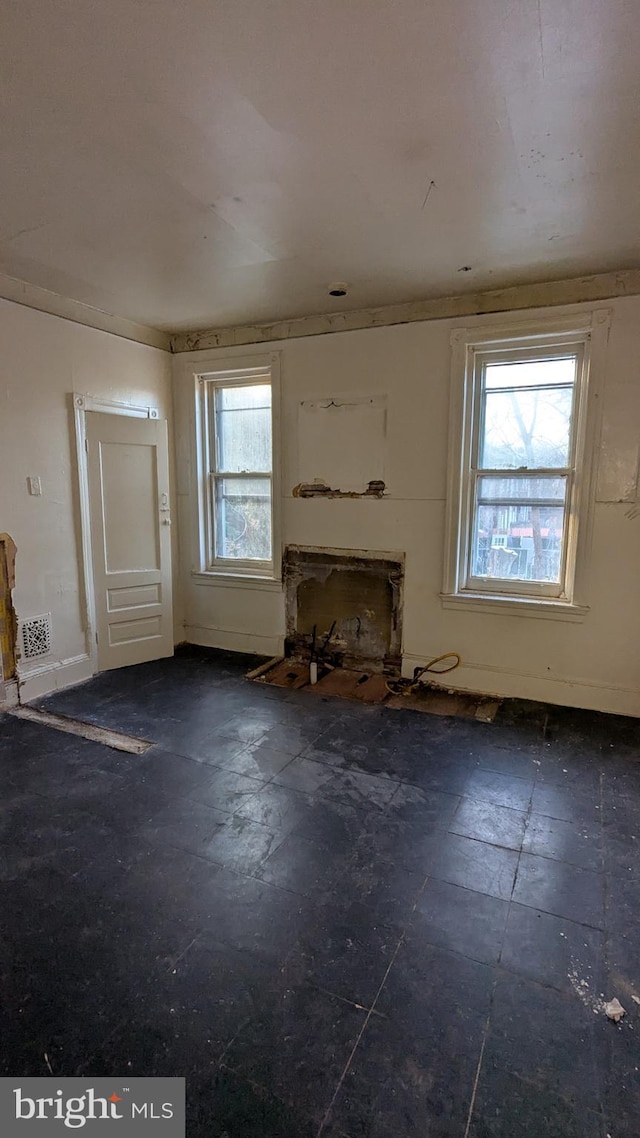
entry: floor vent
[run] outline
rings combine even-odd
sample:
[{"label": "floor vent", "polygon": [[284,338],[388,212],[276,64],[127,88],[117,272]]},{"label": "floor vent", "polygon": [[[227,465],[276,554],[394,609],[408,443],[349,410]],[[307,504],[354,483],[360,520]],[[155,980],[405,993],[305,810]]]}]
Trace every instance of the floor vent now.
[{"label": "floor vent", "polygon": [[22,637],[23,656],[27,659],[45,656],[51,652],[51,613],[40,615],[23,622],[21,627]]}]

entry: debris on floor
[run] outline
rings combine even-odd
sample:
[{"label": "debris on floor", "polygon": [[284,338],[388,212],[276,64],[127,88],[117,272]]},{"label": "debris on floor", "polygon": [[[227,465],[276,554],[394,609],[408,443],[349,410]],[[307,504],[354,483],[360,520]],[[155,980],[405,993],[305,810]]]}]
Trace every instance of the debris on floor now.
[{"label": "debris on floor", "polygon": [[[608,1015],[607,1008],[615,1003],[620,1003],[616,1000],[608,1004],[603,993],[598,993],[592,989],[593,978],[582,974],[592,972],[591,966],[571,957],[571,965],[567,977],[575,995],[580,999],[581,1003],[596,1015]],[[624,1009],[621,1014],[625,1014]]]},{"label": "debris on floor", "polygon": [[590,1008],[596,1014],[601,1014],[604,1010],[604,1000],[598,997],[592,992],[590,980],[580,974],[584,969],[583,965],[572,959],[570,968],[567,977],[575,995],[578,997],[585,1007]]},{"label": "debris on floor", "polygon": [[492,722],[500,706],[499,700],[473,693],[444,690],[436,686],[422,685],[420,689],[405,695],[393,695],[389,700],[387,706],[394,708],[404,708],[444,716],[452,716],[475,719],[484,722]]},{"label": "debris on floor", "polygon": [[383,703],[391,696],[387,686],[387,677],[380,672],[366,672],[321,664],[317,664],[317,682],[311,683],[309,659],[288,658],[276,658],[261,667],[248,673],[246,678],[262,684],[266,683],[280,687],[306,690],[324,696],[338,696],[368,703]]},{"label": "debris on floor", "polygon": [[612,1000],[605,1004],[604,1010],[607,1018],[617,1023],[622,1019],[626,1012],[617,998],[613,998]]},{"label": "debris on floor", "polygon": [[246,678],[258,683],[293,689],[303,689],[322,696],[336,696],[373,704],[383,703],[391,709],[406,709],[444,716],[471,718],[484,722],[492,722],[500,706],[501,700],[477,694],[441,688],[436,684],[406,684],[379,671],[362,671],[351,668],[334,667],[322,662],[317,662],[317,682],[311,683],[309,659],[275,657],[246,674]]},{"label": "debris on floor", "polygon": [[248,672],[245,678],[260,683],[268,683],[279,687],[297,689],[309,684],[309,663],[291,658],[276,657]]}]

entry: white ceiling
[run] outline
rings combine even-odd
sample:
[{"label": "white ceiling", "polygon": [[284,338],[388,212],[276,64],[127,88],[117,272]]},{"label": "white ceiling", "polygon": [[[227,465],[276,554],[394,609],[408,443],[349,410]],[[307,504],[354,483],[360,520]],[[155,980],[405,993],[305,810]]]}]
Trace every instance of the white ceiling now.
[{"label": "white ceiling", "polygon": [[[635,0],[85,0],[3,0],[0,17],[0,271],[132,320],[171,330],[237,324],[424,298],[462,291],[639,266],[640,260],[640,6]],[[351,284],[346,300],[329,299],[326,285],[337,278]]]}]

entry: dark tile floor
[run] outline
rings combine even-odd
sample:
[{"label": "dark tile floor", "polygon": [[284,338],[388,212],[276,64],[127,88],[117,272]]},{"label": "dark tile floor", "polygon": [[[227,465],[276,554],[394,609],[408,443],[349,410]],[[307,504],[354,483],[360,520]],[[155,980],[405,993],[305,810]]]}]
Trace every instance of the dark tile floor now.
[{"label": "dark tile floor", "polygon": [[[640,722],[515,702],[505,704],[494,725],[374,708],[246,683],[247,658],[190,648],[170,660],[108,674],[43,701],[47,708],[151,739],[155,747],[140,758],[6,716],[0,718],[1,1074],[185,1075],[191,1138],[520,1138],[628,1138],[640,1134],[640,961]],[[620,998],[628,1015],[616,1026],[602,1012],[602,996]]]}]

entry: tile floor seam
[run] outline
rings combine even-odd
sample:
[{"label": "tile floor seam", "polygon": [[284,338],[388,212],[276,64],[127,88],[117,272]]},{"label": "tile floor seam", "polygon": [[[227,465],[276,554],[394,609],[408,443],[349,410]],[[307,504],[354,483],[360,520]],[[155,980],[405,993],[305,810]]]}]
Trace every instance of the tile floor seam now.
[{"label": "tile floor seam", "polygon": [[[320,1138],[329,1120],[334,1105],[337,1099],[354,1057],[370,1019],[375,1012],[377,1002],[398,954],[404,942],[409,922],[408,920],[406,925],[402,932],[382,980],[346,1063],[337,1085],[336,1089],[317,1132],[316,1138]],[[424,890],[429,879],[428,874],[424,879],[411,910],[411,914],[415,913],[420,895]]]},{"label": "tile floor seam", "polygon": [[357,1036],[354,1044],[338,1082],[336,1089],[317,1132],[316,1138],[320,1138],[329,1120],[331,1112],[339,1094],[352,1062],[370,1019],[374,1012],[376,1004],[389,973],[395,961],[397,955],[404,941],[404,931],[401,935],[372,1004],[366,1016],[363,1024]]},{"label": "tile floor seam", "polygon": [[499,842],[493,842],[467,834],[462,834],[455,830],[447,829],[445,833],[458,837],[464,837],[472,841],[476,841],[500,850],[504,850],[511,853],[515,853],[519,855],[522,851],[512,846],[504,845]]},{"label": "tile floor seam", "polygon": [[[176,793],[169,794],[160,790],[158,793],[166,798],[166,804],[161,805],[160,810],[164,810],[177,800],[188,803],[195,804],[208,810],[212,810],[225,815],[229,818],[234,817],[237,810],[233,812],[226,810],[219,806],[212,806],[207,803],[202,802],[198,799]],[[247,798],[252,798],[256,792],[251,792]],[[238,810],[247,803],[242,802]],[[219,823],[219,825],[226,825],[227,821]],[[150,816],[149,822],[150,822],[156,812]],[[144,826],[148,825],[145,821]]]},{"label": "tile floor seam", "polygon": [[527,850],[520,850],[521,854],[526,857],[535,857],[552,863],[558,865],[568,866],[574,869],[580,870],[586,873],[591,873],[599,877],[605,876],[605,871],[602,869],[594,869],[575,864],[564,859],[560,859],[551,857],[547,854],[533,853]]},{"label": "tile floor seam", "polygon": [[[237,876],[243,878],[247,878],[271,889],[275,889],[294,897],[308,899],[308,894],[301,893],[252,874],[242,873],[230,866],[218,862],[214,862],[203,855],[196,854],[191,855],[210,865],[213,865]],[[266,862],[271,855],[270,853],[264,862]],[[190,850],[185,852],[191,853]]]},{"label": "tile floor seam", "polygon": [[[469,955],[461,950],[450,946],[444,946],[438,942],[429,940],[426,936],[423,943],[428,946],[451,956],[490,968],[501,967],[499,960],[495,964],[490,963],[485,960]],[[511,973],[514,975],[521,975],[517,973]],[[485,897],[490,895],[481,895]],[[510,904],[508,901],[504,903]]]},{"label": "tile floor seam", "polygon": [[313,989],[329,997],[361,1011],[371,1014],[377,1015],[384,1018],[382,1013],[377,1012],[374,1008],[358,1003],[321,986],[312,982],[312,980],[305,980]]},{"label": "tile floor seam", "polygon": [[[517,1071],[508,1071],[513,1078],[527,1086],[536,1090],[542,1092],[546,1089],[544,1083],[532,1077]],[[575,1109],[575,1099],[561,1090],[555,1090],[552,1094],[573,1110]],[[592,1107],[587,1107],[588,1112],[604,1119],[605,1113],[601,1107],[595,1109]],[[612,1138],[608,1134],[606,1138]],[[538,1138],[537,1134],[534,1138]]]},{"label": "tile floor seam", "polygon": [[[514,876],[510,899],[510,904],[514,903],[514,895],[518,879],[523,851],[523,846],[526,838],[530,820],[533,810],[533,801],[535,792],[538,782],[540,768],[537,765],[535,774],[533,778],[533,785],[528,806],[525,812],[525,819],[524,830],[518,854],[518,859]],[[511,910],[509,910],[508,919]],[[500,957],[502,953],[502,947]]]},{"label": "tile floor seam", "polygon": [[225,1045],[217,1063],[218,1069],[224,1069],[235,1070],[224,1063],[225,1056],[242,1033],[247,1025],[251,1020],[250,1018],[242,1020],[237,1030],[233,1036]]},{"label": "tile floor seam", "polygon": [[493,967],[510,977],[533,985],[547,992],[553,992],[567,998],[570,994],[569,989],[559,988],[547,981],[533,976],[527,973],[517,971],[502,963],[501,958]]},{"label": "tile floor seam", "polygon": [[[583,921],[578,921],[574,919],[553,911],[541,908],[540,905],[532,905],[526,902],[515,899],[512,897],[509,903],[518,905],[536,912],[541,912],[548,916],[554,917],[560,920],[564,920],[579,927],[604,934],[604,928],[597,925],[593,925]],[[538,855],[528,855],[532,857]]]},{"label": "tile floor seam", "polygon": [[[609,985],[611,944],[609,923],[607,919],[609,908],[609,892],[610,888],[609,875],[607,871],[607,861],[604,830],[605,822],[604,793],[604,771],[600,770],[599,782],[600,826],[601,832],[601,852],[603,879],[603,965],[602,984],[608,1000],[614,995],[606,991]],[[599,1097],[601,1114],[605,1114],[602,1093]]]},{"label": "tile floor seam", "polygon": [[[201,862],[219,869],[223,869],[237,877],[256,881],[257,883],[270,889],[275,889],[293,897],[306,899],[308,895],[294,891],[283,886],[256,876],[252,874],[244,873],[238,871],[231,866],[216,862],[202,854],[197,853],[192,850],[186,850],[182,847],[168,846],[172,849],[180,853],[185,853]],[[132,866],[124,872],[129,873]],[[159,846],[152,848],[157,849],[162,848]],[[262,825],[260,822],[255,825]]]},{"label": "tile floor seam", "polygon": [[485,1023],[478,1061],[475,1074],[466,1125],[463,1138],[469,1138],[475,1105],[476,1096],[481,1073],[485,1049],[489,1031],[493,1001],[496,986],[496,982],[494,981],[490,998],[490,1006]]}]

